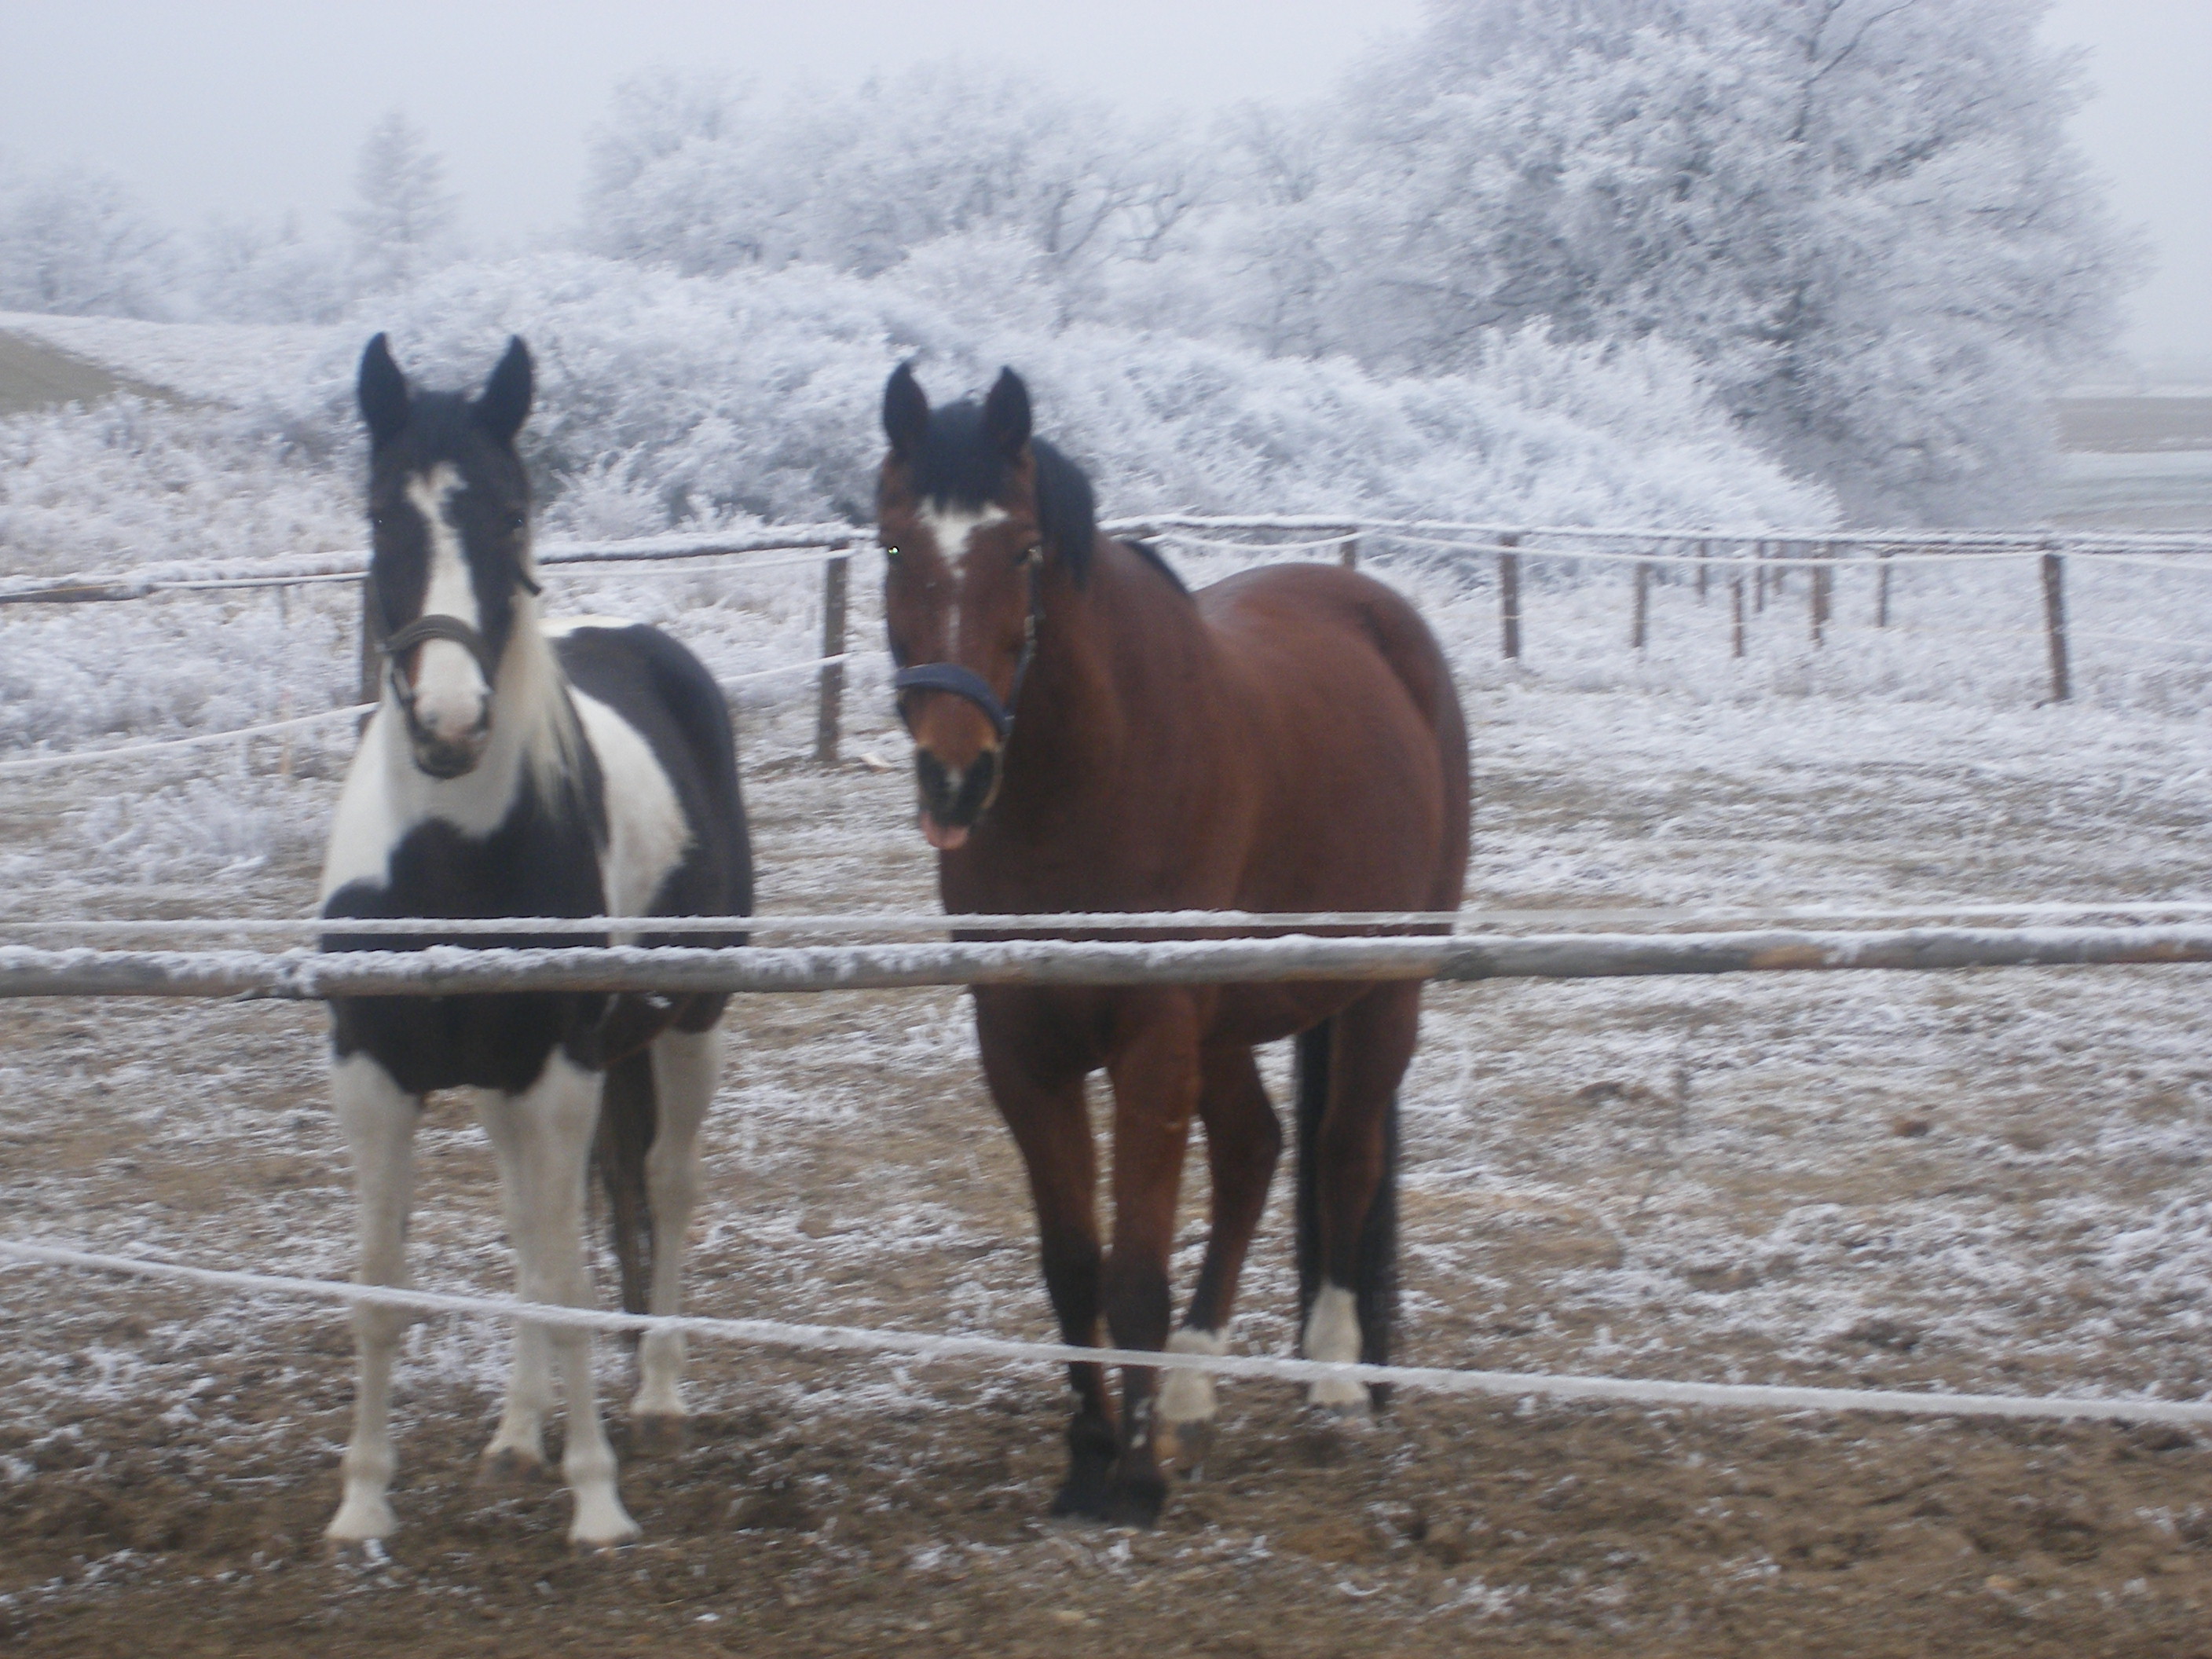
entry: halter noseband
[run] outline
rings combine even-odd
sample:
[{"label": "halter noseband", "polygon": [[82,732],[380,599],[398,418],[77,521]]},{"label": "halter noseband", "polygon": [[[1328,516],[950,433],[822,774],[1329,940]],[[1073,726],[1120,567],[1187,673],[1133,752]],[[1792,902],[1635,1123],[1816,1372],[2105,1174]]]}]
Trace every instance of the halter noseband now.
[{"label": "halter noseband", "polygon": [[436,639],[460,645],[477,663],[488,687],[496,682],[497,659],[489,643],[477,629],[456,617],[435,613],[424,615],[395,632],[380,646],[404,704],[413,701],[403,687],[398,687],[397,672],[399,661],[410,650]]},{"label": "halter noseband", "polygon": [[[940,662],[901,667],[894,672],[891,682],[895,695],[915,690],[943,691],[963,697],[976,706],[991,723],[1002,747],[1008,739],[1015,720],[1015,706],[1035,653],[1037,627],[1042,616],[1042,596],[1038,574],[1042,562],[1041,550],[1034,550],[1026,562],[1029,584],[1029,605],[1024,627],[1024,639],[1008,696],[1003,703],[983,677],[960,665]],[[902,721],[907,719],[902,700],[898,708]]]}]

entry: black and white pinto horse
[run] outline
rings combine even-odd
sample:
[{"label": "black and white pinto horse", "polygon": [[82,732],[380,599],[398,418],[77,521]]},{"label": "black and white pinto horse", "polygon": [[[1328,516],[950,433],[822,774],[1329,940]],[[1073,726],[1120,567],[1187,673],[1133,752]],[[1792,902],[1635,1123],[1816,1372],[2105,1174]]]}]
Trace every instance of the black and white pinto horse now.
[{"label": "black and white pinto horse", "polygon": [[[343,790],[322,877],[325,919],[749,915],[752,873],[731,725],[720,689],[692,654],[655,629],[599,618],[555,625],[541,621],[529,535],[527,477],[514,441],[532,402],[532,361],[515,338],[478,396],[413,392],[380,334],[363,355],[357,392],[371,439],[369,618],[386,653],[382,692]],[[697,1137],[720,1073],[720,996],[483,994],[332,1000],[335,1104],[356,1169],[361,1282],[404,1286],[414,1133],[426,1091],[465,1091],[495,1148],[520,1296],[546,1304],[590,1304],[583,1234],[588,1170],[595,1149],[610,1190],[626,1306],[678,1312],[683,1241],[698,1187]],[[484,1458],[504,1474],[539,1470],[556,1358],[568,1411],[563,1475],[574,1499],[571,1541],[607,1547],[638,1535],[617,1491],[615,1458],[599,1420],[586,1334],[527,1324],[519,1328],[502,1417]],[[392,1530],[389,1386],[395,1346],[411,1315],[367,1307],[356,1314],[360,1384],[341,1505],[326,1533],[338,1547],[380,1540]],[[641,1343],[633,1413],[642,1435],[667,1436],[681,1419],[682,1337],[657,1332]],[[415,949],[440,942],[434,933],[397,939],[331,928],[325,949]],[[451,943],[523,945],[609,942],[605,937],[496,937]]]}]

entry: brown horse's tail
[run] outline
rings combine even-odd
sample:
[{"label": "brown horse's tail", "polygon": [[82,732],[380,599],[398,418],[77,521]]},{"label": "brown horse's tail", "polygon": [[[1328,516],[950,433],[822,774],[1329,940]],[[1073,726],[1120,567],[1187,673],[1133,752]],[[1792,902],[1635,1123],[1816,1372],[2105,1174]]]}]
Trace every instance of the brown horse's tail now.
[{"label": "brown horse's tail", "polygon": [[[1318,1198],[1321,1127],[1328,1100],[1332,1056],[1339,1021],[1333,1017],[1296,1038],[1296,1117],[1297,1136],[1296,1249],[1299,1281],[1298,1328],[1300,1331],[1322,1285],[1323,1267]],[[1399,1110],[1395,1093],[1386,1108],[1382,1170],[1363,1227],[1354,1290],[1361,1326],[1363,1364],[1389,1364],[1398,1302],[1397,1258]],[[1387,1404],[1389,1389],[1385,1385],[1372,1389],[1377,1408]]]},{"label": "brown horse's tail", "polygon": [[611,1240],[618,1264],[623,1309],[630,1313],[647,1313],[653,1266],[653,1220],[646,1179],[646,1160],[657,1131],[657,1101],[649,1043],[609,1066],[605,1074],[603,1101],[593,1157],[608,1196]]}]

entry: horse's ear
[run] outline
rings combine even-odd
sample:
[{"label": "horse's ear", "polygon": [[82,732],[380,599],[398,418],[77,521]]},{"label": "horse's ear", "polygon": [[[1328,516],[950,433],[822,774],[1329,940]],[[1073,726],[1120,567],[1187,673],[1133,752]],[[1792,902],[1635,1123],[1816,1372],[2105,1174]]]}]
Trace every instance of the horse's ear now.
[{"label": "horse's ear", "polygon": [[985,433],[1008,459],[1015,457],[1030,440],[1032,428],[1030,404],[1025,385],[1010,367],[1002,367],[1001,374],[988,395],[982,413]]},{"label": "horse's ear", "polygon": [[902,462],[911,459],[920,448],[927,434],[930,415],[929,402],[912,372],[910,362],[902,362],[893,372],[886,384],[883,408],[883,423],[894,458]]},{"label": "horse's ear", "polygon": [[471,409],[477,422],[496,442],[511,444],[530,412],[533,386],[533,366],[531,355],[522,338],[512,336],[506,351]]},{"label": "horse's ear", "polygon": [[379,331],[366,346],[361,362],[357,383],[357,398],[374,446],[382,444],[395,435],[408,423],[411,397],[406,379],[390,353],[387,335]]}]

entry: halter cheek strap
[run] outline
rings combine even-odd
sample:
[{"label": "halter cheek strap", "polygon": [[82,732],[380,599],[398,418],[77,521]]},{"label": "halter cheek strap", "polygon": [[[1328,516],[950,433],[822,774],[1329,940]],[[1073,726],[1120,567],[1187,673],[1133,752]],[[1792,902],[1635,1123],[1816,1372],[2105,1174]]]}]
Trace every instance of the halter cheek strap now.
[{"label": "halter cheek strap", "polygon": [[[1038,573],[1042,557],[1033,555],[1027,562],[1030,604],[1024,623],[1024,641],[1017,661],[1010,693],[1003,703],[983,677],[960,665],[939,662],[902,667],[893,673],[891,684],[896,696],[909,690],[938,690],[961,696],[976,706],[991,723],[1001,746],[1008,740],[1014,721],[1015,706],[1035,653],[1037,627],[1042,613],[1042,596]],[[900,704],[901,718],[906,719],[902,699]]]}]

